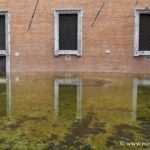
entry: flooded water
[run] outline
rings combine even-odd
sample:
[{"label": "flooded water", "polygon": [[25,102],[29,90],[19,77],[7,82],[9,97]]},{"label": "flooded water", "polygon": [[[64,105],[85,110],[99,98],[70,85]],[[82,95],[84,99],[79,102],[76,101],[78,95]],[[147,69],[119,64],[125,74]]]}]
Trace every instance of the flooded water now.
[{"label": "flooded water", "polygon": [[143,149],[150,150],[150,76],[146,75],[109,74],[87,73],[78,74],[62,73],[14,73],[9,76],[0,75],[0,150],[110,150],[124,150],[133,149],[138,150]]}]

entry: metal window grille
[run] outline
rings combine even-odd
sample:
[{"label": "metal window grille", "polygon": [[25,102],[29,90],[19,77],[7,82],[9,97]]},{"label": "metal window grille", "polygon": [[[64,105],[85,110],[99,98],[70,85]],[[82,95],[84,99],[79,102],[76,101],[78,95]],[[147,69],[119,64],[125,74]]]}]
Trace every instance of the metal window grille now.
[{"label": "metal window grille", "polygon": [[6,49],[5,40],[5,15],[0,15],[0,50],[5,50]]},{"label": "metal window grille", "polygon": [[139,31],[139,50],[142,51],[149,51],[150,49],[150,14],[140,14],[140,18]]},{"label": "metal window grille", "polygon": [[5,73],[6,71],[6,57],[4,56],[0,56],[0,73]]},{"label": "metal window grille", "polygon": [[77,50],[78,48],[77,44],[78,45],[77,41],[78,37],[78,15],[76,14],[59,14],[59,50]]}]

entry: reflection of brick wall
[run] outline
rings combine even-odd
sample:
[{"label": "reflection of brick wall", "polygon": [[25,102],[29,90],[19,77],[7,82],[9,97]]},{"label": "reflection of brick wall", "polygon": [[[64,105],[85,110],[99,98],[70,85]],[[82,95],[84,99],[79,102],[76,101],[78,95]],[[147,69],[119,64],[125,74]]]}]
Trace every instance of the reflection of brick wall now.
[{"label": "reflection of brick wall", "polygon": [[[25,1],[25,0],[18,1],[14,0],[0,0],[0,10],[9,10],[11,14],[11,60],[11,70],[14,71],[99,71],[97,72],[103,71],[140,72],[150,72],[149,61],[145,61],[144,57],[133,57],[134,15],[135,1],[127,0],[121,0],[107,1],[104,6],[98,18],[93,27],[91,25],[99,9],[100,5],[100,1],[96,0],[90,0],[86,1],[76,0],[72,1],[64,0],[57,0],[53,1],[47,0],[40,0],[30,31],[27,30],[29,25],[30,20],[36,3],[36,0]],[[65,56],[54,57],[54,10],[58,8],[81,8],[83,11],[83,56],[81,57],[72,56],[71,60],[65,60]],[[150,2],[143,0],[138,3],[137,7],[143,8],[150,7]],[[20,53],[19,57],[14,56],[16,51]],[[104,52],[109,49],[110,53],[108,55]]]},{"label": "reflection of brick wall", "polygon": [[4,56],[0,56],[0,73],[4,73],[6,69],[5,70],[6,66],[6,60]]}]

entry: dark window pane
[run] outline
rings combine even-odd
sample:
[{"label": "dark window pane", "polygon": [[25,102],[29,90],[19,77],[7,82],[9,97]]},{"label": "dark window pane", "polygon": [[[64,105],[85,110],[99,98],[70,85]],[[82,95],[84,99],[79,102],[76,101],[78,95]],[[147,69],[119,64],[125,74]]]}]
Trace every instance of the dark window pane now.
[{"label": "dark window pane", "polygon": [[77,39],[78,23],[78,18],[77,14],[60,14],[59,17],[59,49],[62,50],[77,50]]},{"label": "dark window pane", "polygon": [[4,56],[0,56],[0,74],[3,73],[7,72],[6,71],[6,57]]},{"label": "dark window pane", "polygon": [[5,16],[4,15],[0,15],[0,50],[5,50],[6,49],[5,40]]},{"label": "dark window pane", "polygon": [[150,50],[150,14],[140,14],[140,22],[139,26],[140,24],[139,37],[139,50],[144,51]]}]

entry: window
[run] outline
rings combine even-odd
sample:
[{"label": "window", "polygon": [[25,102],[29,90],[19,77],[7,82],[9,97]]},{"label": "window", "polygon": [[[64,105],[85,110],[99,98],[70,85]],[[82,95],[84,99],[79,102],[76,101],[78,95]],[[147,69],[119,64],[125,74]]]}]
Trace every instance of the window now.
[{"label": "window", "polygon": [[8,49],[8,13],[6,12],[0,12],[0,54],[5,54]]},{"label": "window", "polygon": [[150,10],[144,9],[146,10],[136,10],[135,13],[135,34],[134,51],[134,56],[145,55],[150,55]]},{"label": "window", "polygon": [[55,55],[65,55],[69,54],[70,55],[74,55],[81,56],[82,54],[82,15],[81,10],[56,10],[55,13]]},{"label": "window", "polygon": [[0,15],[0,50],[5,50],[6,48],[5,35],[5,15]]},{"label": "window", "polygon": [[9,12],[7,11],[0,11],[0,72],[9,72],[10,70],[10,60],[9,56],[10,52],[10,33],[9,20],[10,16],[9,18]]}]

